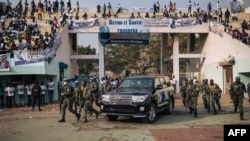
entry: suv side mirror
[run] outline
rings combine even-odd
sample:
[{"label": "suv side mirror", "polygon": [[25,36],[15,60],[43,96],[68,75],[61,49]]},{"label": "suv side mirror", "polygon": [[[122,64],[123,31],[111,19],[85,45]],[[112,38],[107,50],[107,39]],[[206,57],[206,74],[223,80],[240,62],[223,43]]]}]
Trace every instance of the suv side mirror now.
[{"label": "suv side mirror", "polygon": [[157,84],[156,87],[156,89],[163,89],[163,85],[161,84]]}]

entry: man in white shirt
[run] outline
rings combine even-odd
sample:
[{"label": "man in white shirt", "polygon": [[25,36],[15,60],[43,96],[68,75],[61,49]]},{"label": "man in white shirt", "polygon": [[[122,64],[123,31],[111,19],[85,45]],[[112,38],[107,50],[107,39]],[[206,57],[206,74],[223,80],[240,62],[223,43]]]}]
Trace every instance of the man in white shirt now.
[{"label": "man in white shirt", "polygon": [[24,98],[25,100],[24,93],[24,88],[25,86],[21,83],[17,85],[17,89],[19,102],[19,106],[24,106]]},{"label": "man in white shirt", "polygon": [[29,84],[26,85],[27,93],[27,99],[28,97],[27,102],[28,107],[32,105],[32,89],[33,85],[30,81]]},{"label": "man in white shirt", "polygon": [[15,94],[15,90],[13,86],[12,87],[11,83],[9,83],[5,90],[7,97],[7,105],[6,103],[7,107],[8,108],[12,108],[13,107],[13,103],[15,108],[15,100],[14,102]]},{"label": "man in white shirt", "polygon": [[52,78],[50,78],[50,83],[49,81],[47,86],[49,91],[49,103],[52,103],[53,99],[54,87],[54,81],[53,83]]},{"label": "man in white shirt", "polygon": [[46,89],[46,85],[45,87],[43,80],[41,83],[41,87],[40,85],[41,89],[41,105],[45,105],[45,99]]}]

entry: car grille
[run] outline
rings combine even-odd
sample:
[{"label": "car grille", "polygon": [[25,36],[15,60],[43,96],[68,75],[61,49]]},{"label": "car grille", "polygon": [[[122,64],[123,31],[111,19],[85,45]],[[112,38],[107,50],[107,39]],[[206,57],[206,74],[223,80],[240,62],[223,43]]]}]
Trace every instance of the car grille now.
[{"label": "car grille", "polygon": [[132,102],[132,96],[128,96],[114,95],[116,96],[111,96],[110,99],[110,104],[131,104]]}]

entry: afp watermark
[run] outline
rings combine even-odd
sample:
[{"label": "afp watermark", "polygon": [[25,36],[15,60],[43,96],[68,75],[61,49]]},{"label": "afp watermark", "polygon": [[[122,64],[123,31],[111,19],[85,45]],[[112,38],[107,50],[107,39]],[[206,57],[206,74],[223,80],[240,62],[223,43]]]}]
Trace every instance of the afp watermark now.
[{"label": "afp watermark", "polygon": [[234,140],[245,141],[249,141],[250,137],[250,125],[224,125],[224,141],[230,141]]}]

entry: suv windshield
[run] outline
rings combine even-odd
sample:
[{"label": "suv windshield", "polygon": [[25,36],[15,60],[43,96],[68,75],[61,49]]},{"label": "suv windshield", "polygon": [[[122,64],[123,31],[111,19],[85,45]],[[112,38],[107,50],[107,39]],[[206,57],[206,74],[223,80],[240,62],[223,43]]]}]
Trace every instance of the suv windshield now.
[{"label": "suv windshield", "polygon": [[132,79],[127,79],[123,80],[119,86],[119,88],[149,88],[153,87],[153,79],[147,78],[130,78]]},{"label": "suv windshield", "polygon": [[89,75],[79,75],[77,81],[81,83],[82,81],[86,81],[87,85],[90,81],[90,78],[93,78],[93,76]]}]

